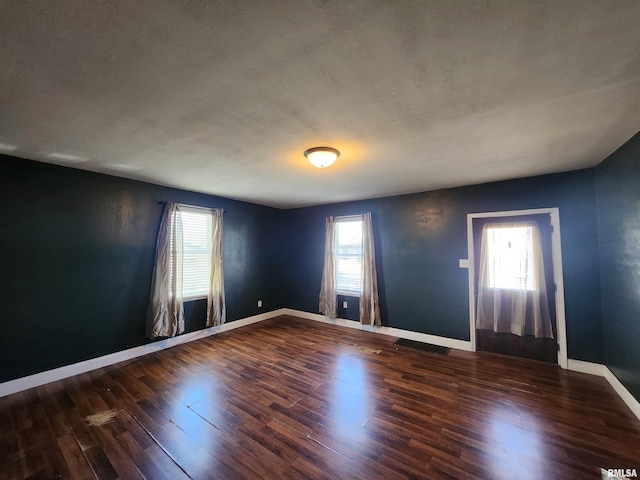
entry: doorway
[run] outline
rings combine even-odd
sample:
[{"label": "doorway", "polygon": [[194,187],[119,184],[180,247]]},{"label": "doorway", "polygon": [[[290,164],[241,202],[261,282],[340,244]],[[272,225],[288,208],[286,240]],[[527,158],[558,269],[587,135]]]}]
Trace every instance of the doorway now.
[{"label": "doorway", "polygon": [[[559,210],[555,208],[543,209],[501,212],[487,212],[468,215],[468,228],[470,311],[470,335],[473,350],[492,352],[535,359],[558,364],[567,369],[566,340],[559,221]],[[484,325],[482,329],[476,329],[479,283],[482,232],[485,225],[489,228],[509,225],[518,222],[535,222],[540,233],[540,244],[542,248],[542,256],[551,327],[553,338],[538,338],[532,335],[519,335],[503,331],[495,332]]]},{"label": "doorway", "polygon": [[[528,231],[533,227],[518,227],[510,229],[507,227],[515,225],[535,225],[540,238],[539,248],[544,268],[544,287],[545,309],[549,311],[550,337],[537,337],[531,334],[519,335],[503,331],[497,332],[492,329],[476,327],[476,350],[522,357],[557,364],[557,330],[555,308],[555,286],[553,278],[552,250],[551,237],[552,231],[550,214],[535,214],[507,217],[473,218],[474,244],[475,289],[476,295],[475,302],[478,306],[478,300],[482,240],[485,227],[490,232],[501,232],[510,246],[518,240],[517,233],[524,229]],[[527,316],[531,315],[531,300],[527,306]],[[520,259],[510,259],[514,264]],[[510,230],[514,230],[514,235],[509,235]],[[521,283],[526,283],[526,279],[521,279]],[[510,272],[514,274],[518,276],[519,272]],[[528,269],[530,275],[533,269]],[[475,313],[478,317],[478,307]],[[507,284],[506,288],[513,288]],[[528,292],[524,291],[525,298]]]}]

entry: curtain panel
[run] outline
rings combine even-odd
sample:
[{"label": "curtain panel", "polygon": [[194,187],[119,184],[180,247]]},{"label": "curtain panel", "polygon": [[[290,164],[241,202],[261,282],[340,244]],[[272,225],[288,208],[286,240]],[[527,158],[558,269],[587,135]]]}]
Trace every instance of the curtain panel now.
[{"label": "curtain panel", "polygon": [[372,216],[369,211],[362,216],[363,223],[362,227],[363,235],[363,248],[362,259],[363,275],[362,290],[359,302],[360,320],[363,325],[373,325],[377,326],[381,324],[378,291],[374,241],[372,223]]},{"label": "curtain panel", "polygon": [[166,337],[172,337],[185,331],[182,291],[182,251],[183,247],[182,228],[182,222],[180,212],[180,205],[169,202],[168,201],[162,213],[162,218],[157,240],[155,262],[153,273],[149,307],[147,314],[146,334],[147,338]]},{"label": "curtain panel", "polygon": [[226,312],[222,253],[223,255],[223,210],[221,209],[212,210],[212,230],[211,253],[211,269],[209,287],[207,299],[207,327],[222,325],[226,320]]},{"label": "curtain panel", "polygon": [[326,218],[325,227],[325,245],[323,269],[319,299],[319,311],[329,318],[336,319],[337,315],[337,292],[336,269],[335,247],[336,243],[335,218],[331,216]]}]

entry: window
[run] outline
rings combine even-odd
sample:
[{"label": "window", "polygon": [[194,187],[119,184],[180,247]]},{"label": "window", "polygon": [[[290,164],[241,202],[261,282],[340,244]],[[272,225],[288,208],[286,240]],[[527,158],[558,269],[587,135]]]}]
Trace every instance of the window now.
[{"label": "window", "polygon": [[[209,289],[211,269],[212,232],[212,216],[210,210],[183,206],[178,213],[182,222],[182,268],[183,272],[182,285],[183,299],[194,299],[207,297]],[[171,253],[176,256],[176,251],[172,235]],[[173,262],[170,274],[170,283],[173,276]]]},{"label": "window", "polygon": [[360,296],[362,289],[362,280],[363,274],[362,267],[362,219],[359,217],[345,217],[336,219],[336,238],[335,245],[337,293],[343,295]]},{"label": "window", "polygon": [[530,226],[514,226],[510,227],[487,227],[487,244],[489,287],[500,289],[536,290],[533,262],[533,244],[532,237],[534,229]]}]

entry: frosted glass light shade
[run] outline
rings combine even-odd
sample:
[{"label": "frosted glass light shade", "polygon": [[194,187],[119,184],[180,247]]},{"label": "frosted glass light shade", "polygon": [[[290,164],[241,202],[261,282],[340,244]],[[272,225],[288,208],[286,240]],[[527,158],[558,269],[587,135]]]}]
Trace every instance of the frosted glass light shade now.
[{"label": "frosted glass light shade", "polygon": [[341,153],[338,150],[330,147],[315,147],[309,149],[304,152],[305,157],[308,159],[311,164],[318,168],[324,168],[329,166],[333,164]]}]

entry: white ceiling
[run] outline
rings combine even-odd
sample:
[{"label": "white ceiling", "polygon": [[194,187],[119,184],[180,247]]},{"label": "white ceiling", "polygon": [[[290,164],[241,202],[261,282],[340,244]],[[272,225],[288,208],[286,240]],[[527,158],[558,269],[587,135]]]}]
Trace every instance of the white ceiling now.
[{"label": "white ceiling", "polygon": [[[286,0],[282,1],[69,0],[61,2],[41,1],[2,2],[0,21],[0,153],[285,208],[422,191],[594,166],[639,130],[640,106],[640,1],[587,0],[567,1]],[[317,145],[334,146],[343,152],[335,166],[321,171],[308,165],[302,151]]]}]

